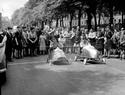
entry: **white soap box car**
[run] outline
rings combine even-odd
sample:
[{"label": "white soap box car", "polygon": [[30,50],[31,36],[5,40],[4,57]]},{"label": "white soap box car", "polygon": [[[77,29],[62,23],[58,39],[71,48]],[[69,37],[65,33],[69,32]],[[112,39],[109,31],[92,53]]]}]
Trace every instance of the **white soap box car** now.
[{"label": "white soap box car", "polygon": [[79,59],[83,59],[84,65],[85,63],[86,65],[88,60],[96,61],[104,63],[107,61],[103,58],[102,59],[102,55],[100,55],[99,51],[94,47],[91,45],[89,44],[85,46],[81,49],[81,53],[76,56],[75,57],[75,61],[77,61]]}]

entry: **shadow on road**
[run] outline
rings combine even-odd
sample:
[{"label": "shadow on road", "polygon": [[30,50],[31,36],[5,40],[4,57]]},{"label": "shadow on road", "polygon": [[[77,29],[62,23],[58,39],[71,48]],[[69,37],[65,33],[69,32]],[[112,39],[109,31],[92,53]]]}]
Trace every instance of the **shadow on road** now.
[{"label": "shadow on road", "polygon": [[96,64],[101,65],[107,64],[105,62],[93,61],[89,60],[91,61],[87,61],[87,63],[91,64],[95,64],[98,65]]},{"label": "shadow on road", "polygon": [[2,73],[0,73],[0,95],[1,95],[1,90],[2,86],[6,83],[6,72]]},{"label": "shadow on road", "polygon": [[6,72],[2,73],[0,73],[0,86],[4,85],[6,82]]}]

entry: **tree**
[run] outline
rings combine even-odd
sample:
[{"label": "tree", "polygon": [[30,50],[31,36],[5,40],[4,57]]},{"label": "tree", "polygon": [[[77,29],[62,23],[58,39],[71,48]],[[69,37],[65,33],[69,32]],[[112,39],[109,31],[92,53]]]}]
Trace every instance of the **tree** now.
[{"label": "tree", "polygon": [[122,27],[125,27],[125,26],[124,23],[125,25],[124,18],[123,17],[125,12],[124,1],[122,0],[116,0],[115,7],[115,11],[121,12],[122,14]]},{"label": "tree", "polygon": [[2,28],[4,29],[8,27],[11,27],[12,26],[11,22],[8,17],[2,17]]},{"label": "tree", "polygon": [[16,10],[13,15],[12,18],[12,23],[15,25],[28,24],[33,20],[32,14],[32,10],[31,10],[27,8],[21,8],[17,10]]},{"label": "tree", "polygon": [[[72,21],[74,16],[78,15],[78,26],[81,27],[81,17],[83,13],[86,13],[88,18],[87,23],[88,29],[92,28],[92,18],[94,18],[95,24],[95,31],[97,28],[97,12],[99,16],[98,24],[100,25],[100,20],[102,15],[105,15],[110,17],[110,27],[113,23],[113,15],[114,9],[122,11],[123,14],[125,9],[125,8],[122,0],[29,0],[25,5],[25,7],[18,9],[13,15],[13,16],[12,20],[14,24],[22,24],[27,23],[27,24],[32,22],[39,23],[44,22],[51,25],[51,23],[53,19],[56,20],[58,27],[58,23],[59,19],[62,27],[63,25],[63,18],[68,16],[69,17],[70,15],[70,20],[69,25],[70,23],[70,30],[72,26]],[[122,6],[118,6],[121,5],[122,3]],[[122,21],[123,23],[123,20]]]},{"label": "tree", "polygon": [[109,21],[110,29],[113,24],[113,14],[115,5],[117,0],[102,0],[102,2],[104,5],[104,6],[108,11],[110,19]]},{"label": "tree", "polygon": [[38,6],[39,6],[39,3],[40,5],[42,1],[43,2],[47,0],[29,0],[25,5],[25,7],[32,10],[34,8]]},{"label": "tree", "polygon": [[20,21],[19,18],[19,16],[21,9],[17,9],[19,10],[16,10],[12,16],[11,22],[12,20],[13,25],[18,25]]}]

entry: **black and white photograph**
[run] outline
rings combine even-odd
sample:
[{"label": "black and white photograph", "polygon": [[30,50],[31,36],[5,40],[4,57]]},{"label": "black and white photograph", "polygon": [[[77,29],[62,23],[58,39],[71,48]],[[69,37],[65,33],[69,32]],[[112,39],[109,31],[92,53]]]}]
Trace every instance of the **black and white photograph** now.
[{"label": "black and white photograph", "polygon": [[124,0],[0,0],[0,95],[125,95],[125,5]]}]

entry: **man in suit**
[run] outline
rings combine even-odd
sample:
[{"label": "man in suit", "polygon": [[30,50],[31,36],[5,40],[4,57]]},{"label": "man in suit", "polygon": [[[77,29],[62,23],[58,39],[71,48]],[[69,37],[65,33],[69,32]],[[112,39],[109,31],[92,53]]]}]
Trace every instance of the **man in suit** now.
[{"label": "man in suit", "polygon": [[12,28],[10,27],[8,27],[7,30],[6,37],[7,35],[6,48],[6,52],[5,50],[6,58],[7,62],[12,62],[12,56],[11,58],[12,54],[13,42],[12,32]]}]

